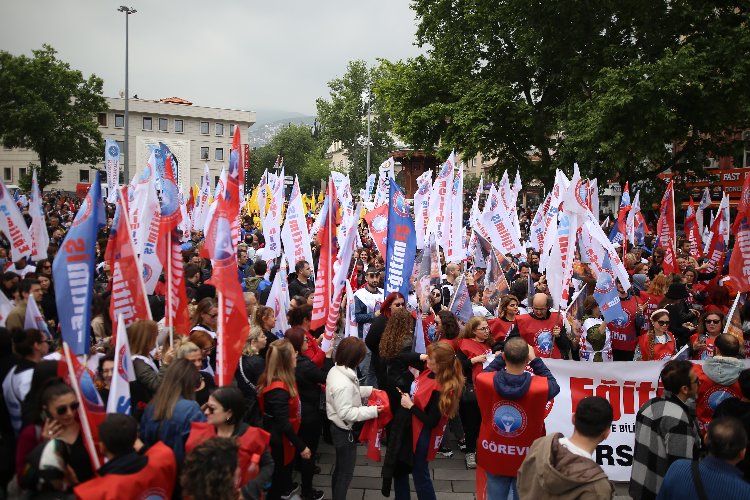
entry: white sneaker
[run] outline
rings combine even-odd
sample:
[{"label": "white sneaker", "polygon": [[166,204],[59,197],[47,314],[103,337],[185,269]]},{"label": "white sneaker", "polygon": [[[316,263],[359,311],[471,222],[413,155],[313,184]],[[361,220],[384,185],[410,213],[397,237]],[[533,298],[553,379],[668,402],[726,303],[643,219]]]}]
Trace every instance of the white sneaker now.
[{"label": "white sneaker", "polygon": [[469,469],[476,469],[476,454],[471,452],[465,454],[465,460],[466,468]]}]

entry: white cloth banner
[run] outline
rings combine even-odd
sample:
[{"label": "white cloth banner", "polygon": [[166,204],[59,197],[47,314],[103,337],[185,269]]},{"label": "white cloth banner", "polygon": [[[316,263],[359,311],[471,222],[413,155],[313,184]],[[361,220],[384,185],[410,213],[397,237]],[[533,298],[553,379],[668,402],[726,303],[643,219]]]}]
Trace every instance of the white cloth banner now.
[{"label": "white cloth banner", "polygon": [[283,177],[283,169],[281,175],[274,184],[270,204],[263,223],[263,235],[265,239],[265,248],[263,254],[263,258],[268,261],[281,255],[281,232],[280,223],[282,207],[284,202]]},{"label": "white cloth banner", "polygon": [[394,168],[395,164],[393,157],[391,157],[382,163],[379,168],[379,176],[374,198],[375,208],[388,203],[389,197],[389,178],[395,178]]},{"label": "white cloth banner", "polygon": [[130,383],[136,380],[125,324],[121,316],[118,316],[117,325],[117,335],[115,353],[114,367],[110,391],[106,405],[106,409],[107,413],[115,413],[130,414],[131,403]]},{"label": "white cloth banner", "polygon": [[432,191],[430,195],[430,201],[429,210],[431,215],[428,226],[427,235],[434,234],[436,241],[443,249],[446,254],[450,243],[450,234],[451,214],[453,209],[450,205],[452,200],[451,198],[454,175],[455,157],[454,153],[453,152],[442,166],[433,185]]},{"label": "white cloth banner", "polygon": [[158,196],[156,191],[155,162],[155,156],[153,152],[141,175],[137,181],[129,208],[129,217],[131,224],[134,243],[137,253],[140,257],[143,267],[143,277],[147,294],[153,294],[163,267],[156,251],[159,232],[160,209]]},{"label": "white cloth banner", "polygon": [[427,170],[417,178],[417,190],[414,195],[414,200],[413,205],[415,217],[415,229],[417,249],[423,249],[426,239],[426,233],[429,217],[429,210],[432,170]]},{"label": "white cloth banner", "polygon": [[32,219],[31,225],[29,228],[32,244],[32,259],[37,262],[48,257],[47,251],[49,244],[49,235],[47,229],[41,195],[37,179],[37,171],[35,168],[32,178],[32,188],[30,198],[29,212]]},{"label": "white cloth banner", "polygon": [[11,261],[16,262],[23,257],[29,257],[32,252],[32,246],[31,237],[27,226],[16,203],[3,182],[0,180],[0,228],[7,238],[11,245]]}]

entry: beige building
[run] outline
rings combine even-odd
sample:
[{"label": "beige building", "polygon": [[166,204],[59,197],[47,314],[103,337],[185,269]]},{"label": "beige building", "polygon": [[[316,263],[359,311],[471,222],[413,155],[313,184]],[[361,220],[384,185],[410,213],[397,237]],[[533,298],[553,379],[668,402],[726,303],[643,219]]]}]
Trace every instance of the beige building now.
[{"label": "beige building", "polygon": [[[149,146],[164,142],[177,158],[179,165],[176,175],[179,183],[186,187],[199,183],[207,163],[212,175],[212,186],[214,186],[223,166],[228,166],[230,149],[235,126],[239,126],[243,143],[247,141],[247,130],[256,120],[256,112],[196,106],[183,99],[173,97],[156,101],[134,98],[129,101],[129,168],[131,177],[140,173],[149,156]],[[123,98],[106,98],[110,110],[98,114],[97,120],[104,139],[115,139],[119,143],[121,151],[121,170],[124,159],[124,108],[125,102]],[[3,148],[0,152],[0,173],[6,185],[15,185],[28,168],[29,163],[38,163],[38,157],[32,150],[10,150]],[[49,185],[47,189],[74,191],[79,184],[88,184],[93,180],[95,171],[87,164],[61,165],[62,177],[60,181]],[[102,150],[102,161],[96,166],[104,169]],[[100,177],[106,184],[106,176]]]}]

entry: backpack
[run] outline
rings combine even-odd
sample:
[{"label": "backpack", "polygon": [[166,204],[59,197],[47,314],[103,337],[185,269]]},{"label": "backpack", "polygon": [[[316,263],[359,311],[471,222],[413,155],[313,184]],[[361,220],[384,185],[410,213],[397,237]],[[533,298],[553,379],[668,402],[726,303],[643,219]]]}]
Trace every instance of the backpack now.
[{"label": "backpack", "polygon": [[263,277],[255,276],[251,277],[246,279],[246,287],[248,291],[256,291],[258,287],[258,286],[263,279]]}]

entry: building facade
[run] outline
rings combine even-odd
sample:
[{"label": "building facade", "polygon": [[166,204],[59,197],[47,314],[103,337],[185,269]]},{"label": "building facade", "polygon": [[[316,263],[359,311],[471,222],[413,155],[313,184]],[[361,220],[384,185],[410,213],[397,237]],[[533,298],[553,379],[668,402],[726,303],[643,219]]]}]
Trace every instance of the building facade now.
[{"label": "building facade", "polygon": [[[156,101],[134,98],[129,100],[129,172],[131,177],[140,174],[149,157],[149,146],[164,142],[176,157],[179,165],[176,174],[177,180],[184,188],[199,183],[204,172],[204,165],[208,165],[212,176],[211,183],[214,187],[222,168],[228,165],[234,127],[239,125],[243,144],[247,139],[248,128],[256,122],[256,112],[196,106],[183,99],[173,97]],[[124,160],[124,116],[125,100],[121,98],[106,98],[109,109],[98,114],[97,119],[103,139],[115,139],[120,146],[122,171]],[[27,172],[29,163],[38,163],[38,157],[33,151],[18,149],[10,150],[3,148],[0,152],[0,174],[7,187],[15,185],[20,177]],[[73,192],[93,182],[95,171],[89,164],[60,165],[62,175],[61,180],[45,188]],[[103,151],[102,161],[95,166],[104,170]],[[102,175],[101,179],[106,183],[106,177]]]}]

